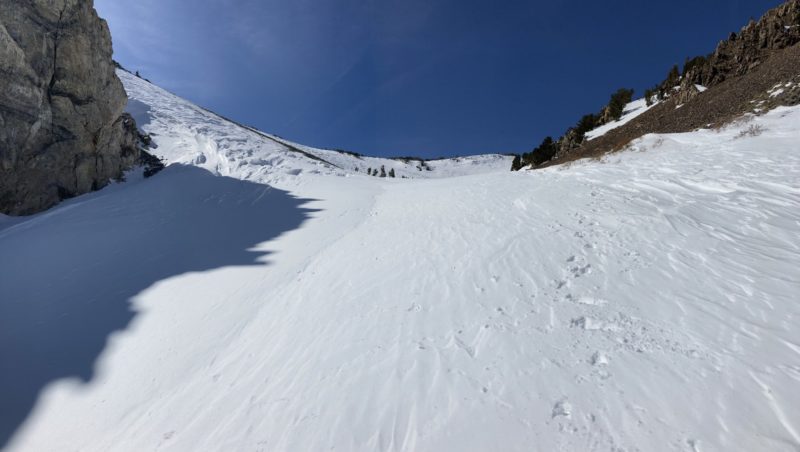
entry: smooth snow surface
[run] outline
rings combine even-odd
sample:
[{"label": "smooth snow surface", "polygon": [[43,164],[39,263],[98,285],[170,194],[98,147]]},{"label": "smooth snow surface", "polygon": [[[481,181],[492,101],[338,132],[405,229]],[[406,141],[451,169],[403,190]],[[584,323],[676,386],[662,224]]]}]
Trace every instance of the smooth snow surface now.
[{"label": "smooth snow surface", "polygon": [[[158,153],[189,166],[174,165],[148,181],[135,178],[0,229],[0,342],[3,401],[31,395],[36,404],[29,416],[18,404],[2,410],[3,426],[22,421],[8,447],[14,451],[315,451],[320,450],[541,451],[796,451],[800,446],[800,166],[800,108],[782,108],[721,131],[645,136],[628,151],[604,159],[528,172],[494,171],[493,165],[468,164],[476,174],[449,178],[404,180],[356,176],[340,161],[318,162],[126,76],[131,97],[145,105]],[[763,127],[759,137],[741,133],[752,123]]]}]

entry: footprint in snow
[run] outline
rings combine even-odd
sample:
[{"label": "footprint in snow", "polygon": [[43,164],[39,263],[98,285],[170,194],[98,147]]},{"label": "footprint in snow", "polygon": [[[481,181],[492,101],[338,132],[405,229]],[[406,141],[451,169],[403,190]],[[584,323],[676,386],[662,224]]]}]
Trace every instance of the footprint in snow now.
[{"label": "footprint in snow", "polygon": [[580,304],[592,306],[602,306],[608,303],[608,301],[603,299],[591,297],[583,297],[575,298],[568,294],[568,298]]},{"label": "footprint in snow", "polygon": [[587,264],[584,266],[576,266],[571,268],[570,271],[576,279],[577,278],[592,272],[592,268],[591,264]]},{"label": "footprint in snow", "polygon": [[570,418],[572,413],[572,406],[566,398],[564,398],[556,403],[553,408],[551,418],[562,417]]},{"label": "footprint in snow", "polygon": [[589,361],[591,365],[596,366],[605,366],[609,364],[609,359],[603,352],[597,351],[591,357]]},{"label": "footprint in snow", "polygon": [[606,322],[589,317],[584,316],[571,320],[570,326],[573,327],[580,328],[587,331],[599,331],[599,330],[612,332],[621,329],[617,324]]}]

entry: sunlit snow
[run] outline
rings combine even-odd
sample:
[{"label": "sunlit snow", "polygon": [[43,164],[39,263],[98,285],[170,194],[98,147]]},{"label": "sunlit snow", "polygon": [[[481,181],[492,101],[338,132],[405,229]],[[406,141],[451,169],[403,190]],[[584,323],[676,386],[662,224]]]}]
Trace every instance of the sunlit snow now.
[{"label": "sunlit snow", "polygon": [[[794,451],[800,448],[800,177],[800,108],[780,108],[721,130],[643,137],[621,153],[543,170],[511,172],[509,157],[493,156],[433,162],[431,172],[398,161],[368,159],[289,144],[324,161],[315,160],[273,139],[229,122],[122,72],[136,115],[171,166],[149,180],[136,177],[26,219],[0,221],[0,353],[18,360],[0,376],[4,424],[20,422],[8,448],[12,451],[242,451],[393,450],[402,451],[659,450]],[[396,179],[365,176],[364,167],[396,167]],[[645,109],[642,100],[622,120]],[[742,133],[757,124],[760,134]]]}]

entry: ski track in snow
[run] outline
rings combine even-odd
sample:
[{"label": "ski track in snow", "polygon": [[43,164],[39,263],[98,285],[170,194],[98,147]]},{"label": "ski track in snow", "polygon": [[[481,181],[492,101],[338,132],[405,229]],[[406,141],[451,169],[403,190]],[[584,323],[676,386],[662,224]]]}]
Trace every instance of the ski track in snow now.
[{"label": "ski track in snow", "polygon": [[[196,165],[217,174],[286,189],[316,212],[301,226],[254,248],[269,253],[269,265],[225,267],[158,280],[131,300],[136,316],[129,327],[113,335],[98,360],[95,378],[85,384],[63,379],[46,386],[33,412],[11,441],[9,450],[232,450],[255,451],[302,450],[542,450],[797,451],[800,447],[800,332],[796,326],[800,309],[800,108],[781,108],[752,120],[764,127],[761,137],[740,137],[739,128],[643,137],[624,153],[533,172],[507,173],[508,162],[492,158],[439,163],[434,176],[462,176],[409,180],[374,179],[349,170],[359,159],[338,155],[337,168],[290,151],[280,144],[231,124],[123,73],[130,97],[151,107],[147,128],[168,161]],[[132,181],[68,203],[42,215],[0,228],[0,250],[9,241],[36,241],[37,225],[92,221],[76,214],[103,216],[95,198],[119,197],[151,182]],[[92,274],[77,274],[75,284],[92,282]],[[301,147],[325,159],[332,153]],[[175,178],[169,169],[155,178]],[[397,166],[412,176],[416,168]]]}]

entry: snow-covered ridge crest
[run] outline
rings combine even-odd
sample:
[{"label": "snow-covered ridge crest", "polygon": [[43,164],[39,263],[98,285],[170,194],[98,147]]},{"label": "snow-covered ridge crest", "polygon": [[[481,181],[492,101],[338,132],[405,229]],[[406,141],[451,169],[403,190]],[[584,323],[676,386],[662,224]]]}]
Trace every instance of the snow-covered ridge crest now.
[{"label": "snow-covered ridge crest", "polygon": [[382,166],[387,174],[393,169],[396,178],[433,178],[459,176],[498,171],[505,171],[509,168],[512,157],[494,154],[425,161],[377,158],[330,150],[319,149],[295,143],[234,122],[193,104],[123,70],[117,71],[130,97],[128,111],[132,113],[143,131],[151,135],[157,147],[152,152],[170,163],[181,163],[199,166],[217,174],[255,180],[270,184],[291,183],[292,179],[302,174],[323,175],[347,177],[354,176],[366,176],[369,169],[379,174]]}]

